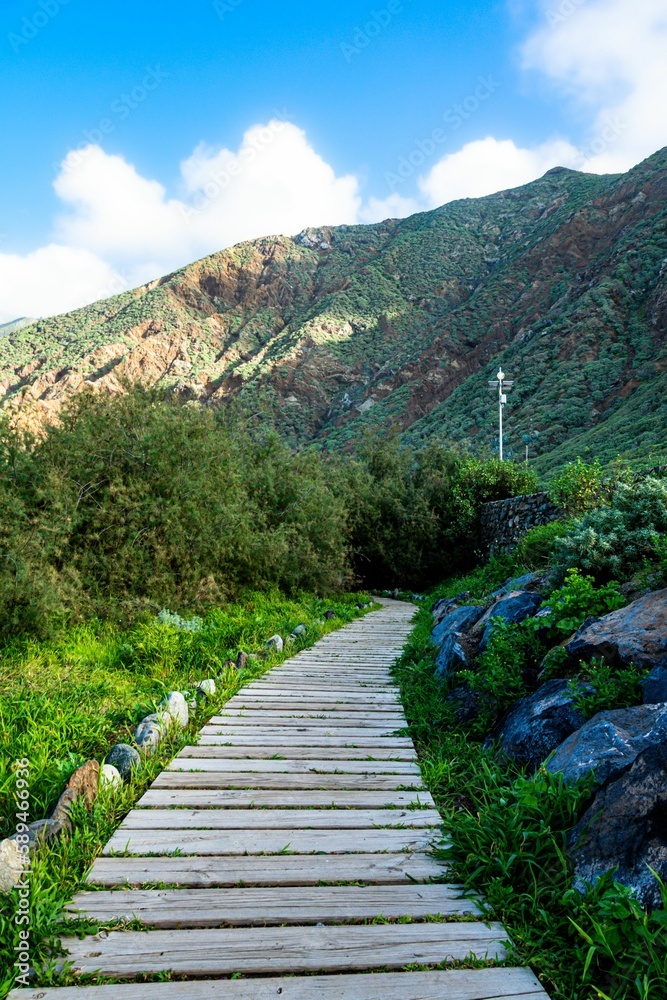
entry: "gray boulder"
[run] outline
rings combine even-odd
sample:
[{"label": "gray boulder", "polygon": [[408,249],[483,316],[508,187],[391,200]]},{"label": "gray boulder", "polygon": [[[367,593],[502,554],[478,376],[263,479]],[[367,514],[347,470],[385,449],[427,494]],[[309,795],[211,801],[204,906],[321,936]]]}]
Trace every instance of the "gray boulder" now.
[{"label": "gray boulder", "polygon": [[574,862],[575,885],[582,892],[603,874],[615,870],[614,879],[634,890],[644,907],[651,909],[662,905],[659,884],[651,870],[655,871],[663,880],[667,880],[667,842],[664,817],[667,813],[667,741],[639,752],[626,772],[597,792],[589,808],[571,832],[569,839],[570,854]]},{"label": "gray boulder", "polygon": [[[517,701],[497,728],[487,739],[484,745],[488,750],[495,739],[504,754],[516,761],[536,770],[552,751],[561,745],[565,739],[581,727],[585,720],[583,715],[574,702],[574,696],[568,681],[563,679],[555,679],[547,682],[531,695]],[[582,689],[590,689],[590,685],[581,685]]]},{"label": "gray boulder", "polygon": [[431,633],[431,639],[436,645],[440,646],[449,634],[458,632],[464,634],[472,628],[484,614],[484,608],[477,606],[464,606],[448,613],[442,618]]},{"label": "gray boulder", "polygon": [[141,763],[141,759],[139,754],[135,748],[130,745],[121,743],[113,746],[106,756],[105,763],[112,765],[115,767],[125,781],[129,781],[133,769],[139,767]]},{"label": "gray boulder", "polygon": [[208,678],[199,682],[196,692],[197,696],[208,697],[213,697],[216,693],[217,688],[215,680],[212,678]]},{"label": "gray boulder", "polygon": [[447,635],[440,648],[436,661],[436,665],[435,676],[439,679],[443,679],[449,674],[467,666],[468,664],[466,653],[461,643],[462,637],[461,633],[454,632]]},{"label": "gray boulder", "polygon": [[527,618],[535,615],[540,608],[543,600],[542,596],[538,593],[526,591],[514,591],[499,599],[492,607],[488,609],[479,624],[484,624],[484,631],[479,646],[479,652],[483,652],[487,647],[494,628],[492,619],[499,618],[509,623],[519,623]]},{"label": "gray boulder", "polygon": [[615,780],[631,767],[638,755],[650,747],[667,743],[667,705],[643,705],[598,713],[561,744],[546,766],[549,771],[562,773],[568,783],[573,783],[592,773],[598,786]]},{"label": "gray boulder", "polygon": [[659,664],[654,667],[649,674],[642,682],[644,704],[658,704],[667,702],[667,663],[663,659]]},{"label": "gray boulder", "polygon": [[632,664],[650,669],[667,655],[667,589],[650,593],[626,607],[584,624],[566,646],[566,650],[573,659],[588,661],[595,657],[602,657],[612,666]]},{"label": "gray boulder", "polygon": [[500,588],[491,594],[492,597],[498,597],[506,595],[511,592],[537,590],[544,579],[543,573],[537,572],[531,572],[518,577],[508,579]]},{"label": "gray boulder", "polygon": [[265,644],[265,649],[268,653],[277,652],[282,652],[284,648],[284,643],[282,637],[279,635],[273,635]]},{"label": "gray boulder", "polygon": [[186,728],[189,722],[189,714],[188,705],[185,696],[179,691],[172,691],[167,694],[158,707],[158,713],[168,713],[172,721],[177,724],[180,728]]},{"label": "gray boulder", "polygon": [[172,716],[167,712],[152,713],[144,718],[137,726],[134,733],[135,742],[138,748],[149,754],[153,752],[166,735],[173,722]]}]

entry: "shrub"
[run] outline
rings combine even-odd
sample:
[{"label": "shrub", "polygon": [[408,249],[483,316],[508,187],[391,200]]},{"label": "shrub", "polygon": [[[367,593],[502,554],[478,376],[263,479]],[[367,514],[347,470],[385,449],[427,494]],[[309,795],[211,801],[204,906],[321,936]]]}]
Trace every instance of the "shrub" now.
[{"label": "shrub", "polygon": [[527,569],[535,570],[543,568],[549,563],[553,553],[556,540],[563,537],[567,534],[569,526],[567,522],[559,521],[554,521],[547,524],[534,527],[522,537],[516,547],[516,554],[518,558]]},{"label": "shrub", "polygon": [[576,516],[599,505],[603,492],[603,475],[599,460],[587,465],[579,456],[574,462],[569,463],[552,479],[548,492],[549,498],[569,515]]},{"label": "shrub", "polygon": [[[617,583],[612,583],[596,588],[594,578],[590,576],[583,576],[578,569],[574,568],[567,571],[563,586],[553,591],[544,605],[553,612],[547,620],[549,627],[566,634],[576,630],[588,616],[599,617],[622,607],[627,601],[619,592]],[[539,619],[540,627],[545,626],[545,619]]]},{"label": "shrub", "polygon": [[662,480],[648,477],[635,484],[620,483],[614,492],[609,506],[604,506],[590,512],[574,522],[567,536],[555,542],[555,560],[563,567],[579,567],[598,576],[624,578],[641,567],[647,558],[655,555],[660,533],[667,531],[667,484]]}]

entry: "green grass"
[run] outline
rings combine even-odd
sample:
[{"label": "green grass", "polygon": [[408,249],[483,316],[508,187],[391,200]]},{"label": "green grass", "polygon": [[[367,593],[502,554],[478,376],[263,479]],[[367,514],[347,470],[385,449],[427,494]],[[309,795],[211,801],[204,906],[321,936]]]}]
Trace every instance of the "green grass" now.
[{"label": "green grass", "polygon": [[[102,760],[115,741],[131,742],[133,728],[171,690],[194,689],[198,680],[215,677],[218,692],[192,715],[188,729],[172,732],[154,755],[144,759],[141,769],[121,790],[102,792],[91,813],[76,808],[73,833],[39,849],[33,857],[31,875],[31,962],[44,968],[34,985],[46,986],[61,980],[49,965],[57,951],[63,907],[82,884],[82,878],[124,816],[162,768],[182,746],[192,742],[199,727],[243,685],[295,651],[312,644],[318,637],[363,613],[354,607],[360,595],[345,595],[328,602],[307,594],[291,599],[275,592],[248,595],[245,601],[209,612],[200,632],[187,632],[148,619],[123,632],[109,623],[92,622],[67,629],[49,641],[25,640],[4,648],[0,654],[0,743],[4,749],[0,763],[0,836],[10,835],[15,827],[14,762],[26,758],[30,761],[30,820],[44,818],[53,807],[71,773],[86,759]],[[14,944],[18,941],[17,913],[18,893],[0,897],[0,998],[6,995],[13,983]],[[307,633],[283,653],[251,661],[241,673],[223,667],[241,649],[260,652],[266,639],[276,632],[284,637],[301,621],[307,625]],[[337,613],[332,621],[322,620],[328,607]],[[78,934],[89,925],[75,924]]]},{"label": "green grass", "polygon": [[[415,629],[396,671],[413,740],[417,746],[424,778],[444,819],[444,829],[451,846],[441,852],[454,880],[460,880],[467,890],[484,895],[492,916],[504,923],[514,943],[511,963],[531,966],[554,1000],[663,1000],[667,995],[667,909],[646,915],[630,892],[606,877],[583,897],[573,888],[566,848],[567,835],[586,801],[588,789],[566,787],[559,776],[541,771],[531,778],[512,765],[502,765],[459,725],[444,699],[445,692],[434,676],[434,648],[429,640],[432,618],[426,607],[418,613]],[[478,597],[498,582],[509,561],[498,561],[464,579],[453,581],[437,589],[438,597],[469,589]]]}]

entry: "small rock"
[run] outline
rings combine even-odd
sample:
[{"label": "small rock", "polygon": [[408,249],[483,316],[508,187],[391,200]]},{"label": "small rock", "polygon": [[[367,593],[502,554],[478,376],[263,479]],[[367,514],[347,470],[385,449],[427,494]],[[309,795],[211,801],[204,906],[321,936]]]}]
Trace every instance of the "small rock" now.
[{"label": "small rock", "polygon": [[105,763],[112,765],[117,769],[124,781],[129,781],[132,770],[140,766],[141,760],[140,756],[135,748],[127,744],[120,743],[111,748],[105,759]]},{"label": "small rock", "polygon": [[172,691],[167,694],[158,707],[158,710],[163,710],[170,715],[173,721],[181,728],[187,727],[189,720],[188,706],[185,698],[180,691]]},{"label": "small rock", "polygon": [[[498,741],[501,751],[509,757],[536,770],[552,751],[559,747],[565,739],[581,727],[585,720],[583,715],[574,702],[574,697],[568,681],[563,679],[554,679],[544,684],[529,696],[521,699],[514,704],[500,724],[486,740],[484,746],[488,749],[494,740]],[[592,691],[591,685],[581,685],[580,690]]]},{"label": "small rock", "polygon": [[651,746],[667,742],[667,705],[644,705],[598,713],[562,743],[547,764],[547,771],[562,772],[567,783],[574,783],[592,772],[598,785],[614,780],[630,767],[638,754]]},{"label": "small rock", "polygon": [[435,674],[436,678],[442,680],[450,673],[455,672],[466,667],[468,664],[466,653],[461,643],[462,637],[462,633],[452,632],[445,639],[442,644],[436,660],[436,667]]},{"label": "small rock", "polygon": [[641,683],[643,688],[643,700],[644,704],[657,704],[667,702],[667,663],[661,660]]},{"label": "small rock", "polygon": [[477,717],[481,701],[481,697],[479,693],[474,691],[467,685],[461,685],[454,688],[446,698],[445,701],[452,704],[457,719],[460,724],[464,725],[470,722]]},{"label": "small rock", "polygon": [[[335,618],[336,616],[334,611],[330,609],[324,613],[324,619],[327,620],[331,620]],[[356,606],[359,607],[359,605]]]},{"label": "small rock", "polygon": [[455,609],[468,597],[470,591],[460,593],[460,594],[453,598],[442,598],[438,600],[431,606],[430,611],[433,616],[436,625],[441,621],[444,616]]},{"label": "small rock", "polygon": [[66,787],[57,802],[49,818],[51,820],[60,824],[63,829],[71,830],[72,825],[70,814],[72,805],[76,802],[79,796],[75,788]]},{"label": "small rock", "polygon": [[106,763],[101,766],[99,782],[100,788],[111,787],[119,787],[122,783],[122,778],[120,773],[114,765]]},{"label": "small rock", "polygon": [[67,783],[67,788],[73,789],[78,797],[84,797],[87,810],[91,809],[97,796],[99,782],[100,766],[97,760],[89,760],[74,771]]},{"label": "small rock", "polygon": [[238,669],[237,662],[228,658],[223,665],[223,670],[227,669],[236,671]]},{"label": "small rock", "polygon": [[588,661],[595,657],[601,657],[612,666],[632,664],[650,669],[659,663],[667,653],[667,588],[647,595],[627,606],[583,625],[565,647],[572,659]]},{"label": "small rock", "polygon": [[398,588],[395,588],[392,593],[392,595],[393,599],[398,600],[399,596],[399,592]]},{"label": "small rock", "polygon": [[14,839],[5,839],[0,842],[0,893],[7,893],[21,882],[23,872],[28,863],[28,857]]},{"label": "small rock", "polygon": [[542,603],[543,597],[538,593],[523,591],[510,593],[506,596],[499,599],[485,614],[478,624],[485,624],[484,632],[479,645],[479,652],[483,652],[487,647],[493,631],[492,618],[500,618],[509,623],[517,624],[536,614]]},{"label": "small rock", "polygon": [[188,700],[187,703],[189,711],[196,712],[199,706],[196,697]]},{"label": "small rock", "polygon": [[292,630],[292,635],[296,637],[301,637],[306,633],[307,629],[306,624],[300,623]]},{"label": "small rock", "polygon": [[[159,713],[152,713],[144,718],[137,726],[134,733],[134,737],[137,747],[147,753],[152,753],[165,736],[173,723],[173,719],[170,713],[163,711]],[[183,698],[183,703],[187,712],[187,704]]]},{"label": "small rock", "polygon": [[265,650],[270,653],[271,652],[282,652],[284,648],[283,638],[279,635],[273,635],[265,644]]},{"label": "small rock", "polygon": [[197,689],[197,693],[201,692],[202,695],[208,697],[213,697],[216,693],[216,684],[214,679],[209,678],[199,682]]},{"label": "small rock", "polygon": [[627,771],[597,792],[591,804],[571,833],[569,839],[570,852],[574,863],[575,886],[582,891],[602,875],[615,869],[614,880],[634,890],[642,905],[649,909],[661,907],[661,896],[659,884],[651,870],[667,880],[667,848],[665,843],[664,818],[667,813],[667,740],[657,745],[649,747],[638,754]]},{"label": "small rock", "polygon": [[538,588],[542,583],[544,578],[542,573],[538,572],[531,572],[518,577],[509,579],[497,590],[490,595],[493,597],[500,597],[516,591],[529,591]]},{"label": "small rock", "polygon": [[246,666],[248,659],[248,654],[243,651],[239,651],[236,661],[236,666],[237,670],[242,670]]},{"label": "small rock", "polygon": [[[29,851],[34,850],[43,844],[50,842],[71,829],[71,824],[67,821],[62,821],[58,819],[48,818],[35,821],[28,825]],[[11,839],[16,840],[18,835],[15,834]]]}]

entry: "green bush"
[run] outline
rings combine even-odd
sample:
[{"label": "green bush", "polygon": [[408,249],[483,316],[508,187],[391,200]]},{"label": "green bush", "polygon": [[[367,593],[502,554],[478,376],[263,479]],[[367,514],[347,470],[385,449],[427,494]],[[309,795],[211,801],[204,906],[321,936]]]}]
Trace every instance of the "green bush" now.
[{"label": "green bush", "polygon": [[544,606],[553,612],[547,620],[541,618],[538,624],[542,627],[546,624],[560,633],[568,634],[576,630],[588,616],[600,617],[624,606],[626,600],[620,593],[616,582],[596,587],[594,578],[590,576],[583,576],[577,568],[567,570],[564,583],[561,588],[552,591]]},{"label": "green bush", "polygon": [[555,541],[555,560],[561,567],[578,567],[602,578],[626,578],[643,565],[647,558],[655,557],[660,534],[667,532],[667,485],[664,480],[648,477],[635,484],[620,483],[614,492],[609,505],[591,511],[573,523],[566,537]]},{"label": "green bush", "polygon": [[585,463],[579,456],[576,461],[566,464],[562,470],[552,478],[548,491],[549,498],[567,514],[571,516],[579,515],[599,505],[603,495],[603,471],[598,459],[591,464]]},{"label": "green bush", "polygon": [[533,570],[543,569],[547,566],[553,555],[556,540],[567,535],[569,524],[563,521],[554,521],[547,524],[534,527],[521,538],[516,547],[516,555],[526,569]]}]

